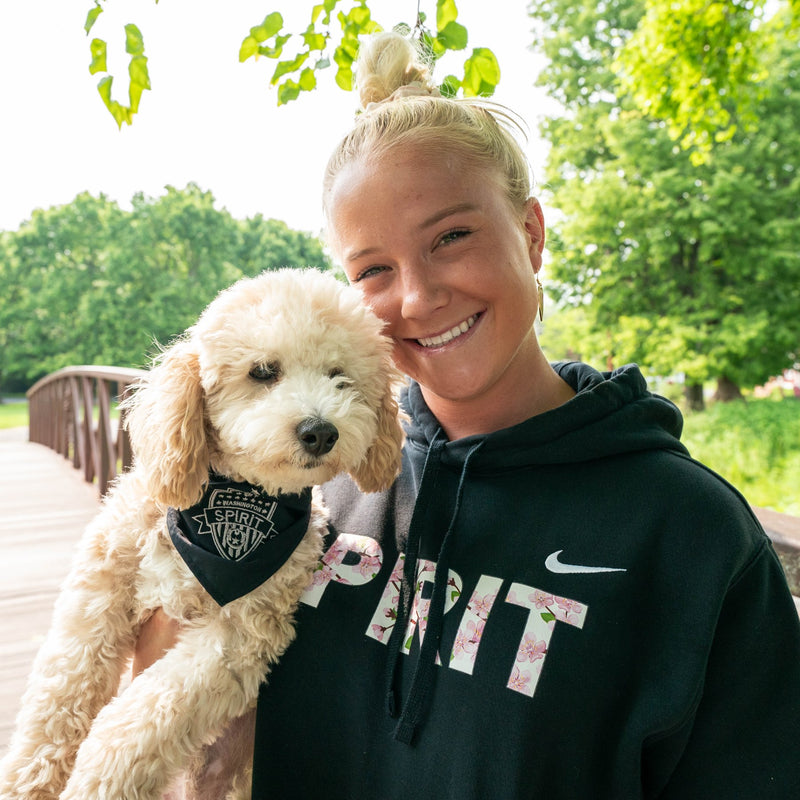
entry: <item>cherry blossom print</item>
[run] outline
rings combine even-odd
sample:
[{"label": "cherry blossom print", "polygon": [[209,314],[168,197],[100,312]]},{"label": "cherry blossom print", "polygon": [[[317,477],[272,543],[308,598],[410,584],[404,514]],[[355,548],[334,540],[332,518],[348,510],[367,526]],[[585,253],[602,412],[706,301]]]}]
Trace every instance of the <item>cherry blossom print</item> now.
[{"label": "cherry blossom print", "polygon": [[369,625],[366,635],[385,644],[396,622],[405,557],[401,553],[394,566]]},{"label": "cherry blossom print", "polygon": [[556,598],[551,594],[546,593],[536,589],[529,597],[530,600],[537,609],[549,608],[556,602]]},{"label": "cherry blossom print", "polygon": [[472,674],[477,656],[484,628],[496,599],[502,583],[502,579],[491,576],[482,575],[470,599],[459,626],[451,653],[449,666],[465,673]]},{"label": "cherry blossom print", "polygon": [[[323,555],[320,563],[312,576],[311,582],[301,597],[301,602],[316,608],[330,583],[336,583],[355,586],[364,584],[370,581],[379,573],[383,560],[383,552],[378,543],[370,537],[341,533]],[[344,563],[348,553],[357,556],[355,563]]]},{"label": "cherry blossom print", "polygon": [[551,608],[552,612],[557,619],[563,622],[568,621],[568,617],[572,614],[572,619],[578,618],[585,613],[585,608],[582,604],[570,599],[562,597],[555,597],[555,607]]},{"label": "cherry blossom print", "polygon": [[519,662],[527,661],[534,662],[539,659],[543,659],[547,653],[547,643],[543,640],[538,640],[534,637],[526,634],[519,648],[516,659]]},{"label": "cherry blossom print", "polygon": [[516,667],[514,667],[508,684],[508,688],[529,696],[533,697],[533,690],[529,688],[532,678],[531,672],[528,670],[522,671]]},{"label": "cherry blossom print", "polygon": [[[547,656],[551,649],[551,640],[557,627],[557,622],[562,622],[578,628],[583,627],[588,607],[570,599],[549,594],[538,589],[513,583],[506,597],[506,602],[526,608],[528,613],[515,661],[512,667],[507,687],[530,697],[535,693],[539,678]],[[516,663],[533,663],[533,669],[528,672],[521,673]]]}]

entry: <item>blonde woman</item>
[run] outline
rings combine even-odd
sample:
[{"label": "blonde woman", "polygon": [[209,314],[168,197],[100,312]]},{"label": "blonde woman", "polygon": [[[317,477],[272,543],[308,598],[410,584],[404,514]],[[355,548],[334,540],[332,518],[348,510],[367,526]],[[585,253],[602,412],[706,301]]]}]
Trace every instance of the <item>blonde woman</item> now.
[{"label": "blonde woman", "polygon": [[324,487],[332,515],[328,550],[301,607],[296,639],[259,698],[252,797],[414,800],[584,800],[789,798],[800,786],[800,625],[777,558],[746,502],[732,487],[691,458],[679,440],[682,418],[673,404],[649,393],[635,365],[605,375],[580,363],[547,363],[533,325],[543,306],[539,279],[546,230],[541,207],[532,196],[528,165],[513,135],[508,115],[482,103],[441,98],[407,40],[387,33],[366,44],[358,75],[363,109],[330,161],[322,189],[330,247],[349,279],[386,323],[398,365],[410,379],[402,400],[409,419],[403,471],[392,491],[363,496],[344,478]]}]

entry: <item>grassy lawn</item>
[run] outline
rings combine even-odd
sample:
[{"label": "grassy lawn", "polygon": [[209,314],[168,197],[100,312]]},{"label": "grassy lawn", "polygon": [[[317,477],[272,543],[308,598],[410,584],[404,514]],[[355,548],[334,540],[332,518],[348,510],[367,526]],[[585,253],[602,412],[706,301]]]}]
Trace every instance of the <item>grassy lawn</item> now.
[{"label": "grassy lawn", "polygon": [[686,415],[683,439],[693,457],[701,461],[724,477],[743,493],[752,505],[766,507],[784,513],[800,516],[800,399],[786,398],[782,400],[752,399],[747,401],[713,405],[704,412]]},{"label": "grassy lawn", "polygon": [[[10,401],[5,397],[2,403],[0,401],[0,430],[17,427],[24,427],[28,426],[28,404],[23,398],[21,402]],[[119,414],[117,402],[112,402],[110,412],[112,419],[118,418]],[[96,406],[94,417],[96,422],[98,415]]]},{"label": "grassy lawn", "polygon": [[26,427],[28,424],[28,407],[27,402],[11,402],[5,401],[0,404],[0,429],[4,429],[18,427]]}]

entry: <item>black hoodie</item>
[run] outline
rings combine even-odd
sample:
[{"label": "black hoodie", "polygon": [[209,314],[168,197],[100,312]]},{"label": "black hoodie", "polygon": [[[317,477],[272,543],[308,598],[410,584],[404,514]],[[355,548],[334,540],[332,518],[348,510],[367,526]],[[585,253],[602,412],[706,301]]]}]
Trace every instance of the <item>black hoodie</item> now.
[{"label": "black hoodie", "polygon": [[649,798],[730,800],[788,799],[800,789],[800,626],[778,560],[744,499],[723,480],[690,458],[678,439],[683,421],[674,405],[647,392],[644,379],[633,365],[605,376],[579,363],[554,365],[578,393],[569,403],[511,428],[449,443],[413,382],[403,400],[410,419],[403,472],[390,492],[364,496],[344,477],[324,487],[332,513],[330,545],[298,614],[298,635],[259,697],[253,798],[297,798],[413,800],[589,800]]}]

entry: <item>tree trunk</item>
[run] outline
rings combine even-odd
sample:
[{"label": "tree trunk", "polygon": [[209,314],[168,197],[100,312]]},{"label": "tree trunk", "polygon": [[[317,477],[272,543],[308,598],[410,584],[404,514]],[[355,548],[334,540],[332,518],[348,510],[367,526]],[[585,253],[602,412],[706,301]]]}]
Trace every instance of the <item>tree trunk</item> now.
[{"label": "tree trunk", "polygon": [[703,388],[703,383],[697,384],[686,384],[684,390],[684,395],[687,406],[691,411],[703,411],[705,408]]},{"label": "tree trunk", "polygon": [[720,402],[729,402],[735,400],[739,400],[743,399],[739,386],[725,376],[720,376],[717,381],[717,386],[713,400]]}]

